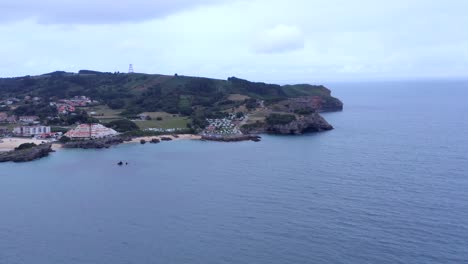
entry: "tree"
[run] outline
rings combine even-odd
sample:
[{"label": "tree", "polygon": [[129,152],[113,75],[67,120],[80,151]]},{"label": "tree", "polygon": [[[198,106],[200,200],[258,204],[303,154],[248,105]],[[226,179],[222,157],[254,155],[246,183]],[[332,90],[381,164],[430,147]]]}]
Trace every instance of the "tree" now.
[{"label": "tree", "polygon": [[62,136],[59,140],[60,143],[66,143],[72,140],[70,138],[66,136]]}]

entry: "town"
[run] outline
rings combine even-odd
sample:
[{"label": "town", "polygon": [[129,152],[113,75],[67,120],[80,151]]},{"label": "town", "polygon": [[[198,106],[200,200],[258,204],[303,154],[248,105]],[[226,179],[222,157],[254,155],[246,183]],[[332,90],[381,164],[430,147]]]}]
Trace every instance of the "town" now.
[{"label": "town", "polygon": [[[92,109],[102,109],[103,106],[97,101],[85,96],[76,96],[65,99],[50,100],[48,106],[52,109],[54,114],[45,116],[31,115],[16,115],[19,109],[27,107],[33,107],[40,104],[43,99],[39,97],[26,96],[22,99],[14,98],[9,98],[0,102],[0,138],[5,137],[28,138],[50,142],[58,141],[62,138],[69,140],[97,139],[115,136],[121,134],[109,126],[105,123],[95,122],[83,122],[83,120],[79,119],[79,115],[85,115],[89,117],[101,117]],[[186,118],[179,117],[175,115],[157,116],[152,118],[150,113],[141,113],[136,120],[130,120],[139,125],[143,124],[150,127],[140,127],[144,133],[167,134],[177,134],[190,132],[189,125]],[[239,128],[247,122],[248,116],[241,112],[234,114],[226,114],[224,118],[210,118],[206,119],[207,127],[199,134],[205,138],[219,139],[225,137],[236,137],[244,135]],[[162,122],[163,119],[169,119],[174,123],[169,123],[164,127],[158,127],[156,122]],[[70,124],[65,124],[56,123],[56,120],[68,120],[77,120]],[[173,121],[182,121],[177,123]]]}]

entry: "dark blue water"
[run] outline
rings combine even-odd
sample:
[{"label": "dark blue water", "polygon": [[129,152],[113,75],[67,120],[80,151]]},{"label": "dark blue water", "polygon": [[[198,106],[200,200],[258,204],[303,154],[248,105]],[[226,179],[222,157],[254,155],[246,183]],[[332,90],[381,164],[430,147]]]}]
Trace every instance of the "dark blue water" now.
[{"label": "dark blue water", "polygon": [[[25,164],[0,164],[0,264],[50,264],[207,263],[468,263],[468,82],[449,82],[430,82],[335,84],[328,85],[346,104],[344,112],[324,115],[337,128],[330,132],[294,137],[265,136],[262,142],[218,143],[191,141],[168,142],[157,145],[125,145],[103,151],[63,150],[43,160]],[[115,165],[120,160],[129,160],[130,166],[120,168]]]}]

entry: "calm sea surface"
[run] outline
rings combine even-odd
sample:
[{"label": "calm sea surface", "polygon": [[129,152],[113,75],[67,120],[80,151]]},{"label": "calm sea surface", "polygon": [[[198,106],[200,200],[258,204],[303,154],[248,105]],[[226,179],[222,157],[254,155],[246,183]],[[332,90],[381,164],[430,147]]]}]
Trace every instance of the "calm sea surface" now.
[{"label": "calm sea surface", "polygon": [[[250,263],[468,263],[468,82],[436,82],[328,84],[334,94],[345,102],[345,112],[324,114],[336,129],[330,132],[300,136],[265,136],[262,142],[222,143],[191,141],[168,142],[156,145],[123,145],[107,150],[63,150],[45,159],[25,164],[0,164],[0,264],[55,264]],[[115,165],[121,159],[131,164],[123,168]]]}]

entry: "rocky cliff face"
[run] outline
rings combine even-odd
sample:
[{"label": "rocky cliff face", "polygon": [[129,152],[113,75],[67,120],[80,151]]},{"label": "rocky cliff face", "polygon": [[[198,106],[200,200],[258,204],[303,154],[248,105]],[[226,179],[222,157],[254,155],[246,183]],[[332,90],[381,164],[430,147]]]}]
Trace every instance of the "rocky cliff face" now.
[{"label": "rocky cliff face", "polygon": [[323,100],[323,101],[320,108],[318,109],[320,113],[321,112],[328,112],[343,111],[343,104],[339,99],[335,98],[330,98]]},{"label": "rocky cliff face", "polygon": [[297,120],[293,121],[288,124],[282,125],[266,125],[264,130],[268,133],[281,134],[302,134],[308,132],[319,132],[323,131],[332,130],[333,128],[322,116],[316,113],[312,113],[314,114],[309,115]]},{"label": "rocky cliff face", "polygon": [[277,111],[284,112],[289,112],[293,113],[299,110],[309,109],[315,112],[334,112],[343,110],[343,103],[338,99],[333,97],[307,96],[301,96],[303,97],[292,98],[281,101],[271,106],[271,108]]},{"label": "rocky cliff face", "polygon": [[51,144],[43,144],[28,149],[16,150],[3,153],[0,153],[0,162],[10,162],[8,161],[17,162],[26,162],[31,161],[42,158],[48,156],[50,152],[53,152]]},{"label": "rocky cliff face", "polygon": [[259,123],[252,126],[243,127],[242,132],[249,134],[255,134],[268,133],[275,134],[292,135],[297,135],[309,132],[319,132],[331,130],[333,129],[333,126],[328,123],[319,113],[314,113],[307,116],[298,119],[291,122],[287,124],[279,125],[269,125],[265,123]]}]

